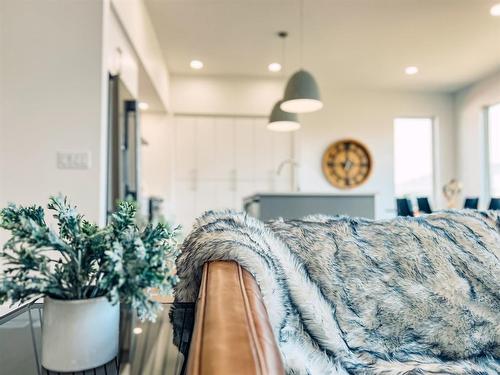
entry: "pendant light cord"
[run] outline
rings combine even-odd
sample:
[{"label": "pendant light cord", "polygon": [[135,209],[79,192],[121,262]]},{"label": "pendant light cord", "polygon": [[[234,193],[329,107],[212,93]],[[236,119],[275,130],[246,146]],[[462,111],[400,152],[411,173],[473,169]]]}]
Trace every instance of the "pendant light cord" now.
[{"label": "pendant light cord", "polygon": [[304,37],[303,33],[304,25],[304,0],[300,0],[300,6],[299,15],[300,19],[299,23],[300,27],[300,38],[299,57],[300,69],[303,69],[303,45]]},{"label": "pendant light cord", "polygon": [[282,76],[285,77],[286,75],[286,39],[288,35],[289,34],[285,31],[281,31],[277,34],[282,41],[282,43],[281,48],[282,48],[281,52],[282,72]]}]

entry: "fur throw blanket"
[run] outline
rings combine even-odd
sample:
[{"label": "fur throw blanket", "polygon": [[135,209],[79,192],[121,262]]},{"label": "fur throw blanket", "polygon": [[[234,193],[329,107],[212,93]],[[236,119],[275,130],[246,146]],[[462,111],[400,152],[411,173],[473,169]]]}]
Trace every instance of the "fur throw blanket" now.
[{"label": "fur throw blanket", "polygon": [[235,260],[254,275],[259,285],[288,374],[500,374],[500,215],[494,212],[452,211],[414,218],[399,218],[383,221],[344,217],[311,216],[300,220],[276,220],[265,224],[242,213],[230,212],[209,212],[197,220],[194,229],[184,242],[177,264],[180,281],[176,288],[177,301],[196,301],[203,263],[210,260]]}]

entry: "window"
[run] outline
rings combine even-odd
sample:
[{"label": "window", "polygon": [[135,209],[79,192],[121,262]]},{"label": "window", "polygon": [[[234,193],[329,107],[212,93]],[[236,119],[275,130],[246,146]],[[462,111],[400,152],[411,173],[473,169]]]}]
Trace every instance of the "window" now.
[{"label": "window", "polygon": [[432,118],[397,118],[394,122],[394,174],[395,194],[399,197],[405,196],[412,198],[419,196],[432,198],[433,194],[433,122]]},{"label": "window", "polygon": [[500,197],[500,104],[497,104],[488,108],[488,127],[487,131],[488,139],[488,165],[490,196],[495,197]]}]

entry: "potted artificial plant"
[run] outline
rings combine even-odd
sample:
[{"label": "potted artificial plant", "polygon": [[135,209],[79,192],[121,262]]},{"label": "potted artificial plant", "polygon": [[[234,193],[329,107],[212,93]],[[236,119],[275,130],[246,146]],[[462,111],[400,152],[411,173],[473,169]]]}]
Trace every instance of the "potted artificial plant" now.
[{"label": "potted artificial plant", "polygon": [[48,206],[57,222],[58,230],[54,230],[46,224],[44,208],[35,206],[27,207],[10,206],[0,211],[0,227],[11,232],[12,236],[5,244],[0,254],[0,304],[8,301],[22,303],[38,296],[44,296],[44,310],[42,328],[42,365],[47,369],[61,372],[85,370],[99,366],[113,359],[118,353],[119,303],[126,304],[136,311],[140,319],[154,319],[160,305],[150,298],[150,288],[156,288],[167,293],[175,282],[176,277],[172,272],[175,249],[174,232],[162,224],[148,225],[141,231],[135,223],[136,208],[132,202],[121,202],[106,227],[101,228],[85,220],[65,199],[52,197]]}]

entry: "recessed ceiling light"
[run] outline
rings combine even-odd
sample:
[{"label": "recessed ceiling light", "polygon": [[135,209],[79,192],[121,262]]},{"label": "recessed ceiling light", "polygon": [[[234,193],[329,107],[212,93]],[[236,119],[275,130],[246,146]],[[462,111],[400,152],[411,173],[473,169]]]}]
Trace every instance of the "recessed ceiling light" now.
[{"label": "recessed ceiling light", "polygon": [[490,14],[495,17],[496,17],[500,16],[500,3],[493,5],[490,9]]},{"label": "recessed ceiling light", "polygon": [[268,65],[268,70],[271,72],[277,72],[281,71],[282,67],[280,63],[275,62]]},{"label": "recessed ceiling light", "polygon": [[190,63],[190,67],[193,69],[198,70],[202,69],[204,65],[202,61],[198,60],[192,60]]},{"label": "recessed ceiling light", "polygon": [[418,73],[419,71],[418,67],[414,66],[409,66],[405,68],[405,73],[408,75],[414,75]]},{"label": "recessed ceiling light", "polygon": [[149,108],[149,104],[145,102],[139,102],[139,104],[138,105],[140,110],[148,110]]},{"label": "recessed ceiling light", "polygon": [[142,334],[143,330],[141,327],[136,327],[133,329],[133,333],[136,335]]}]

